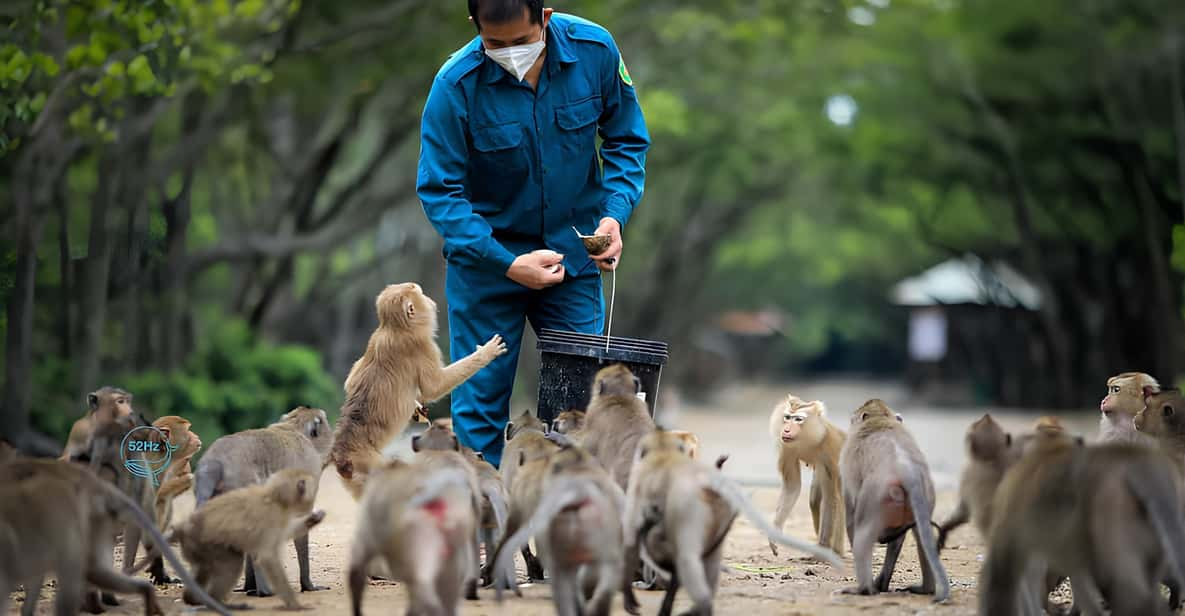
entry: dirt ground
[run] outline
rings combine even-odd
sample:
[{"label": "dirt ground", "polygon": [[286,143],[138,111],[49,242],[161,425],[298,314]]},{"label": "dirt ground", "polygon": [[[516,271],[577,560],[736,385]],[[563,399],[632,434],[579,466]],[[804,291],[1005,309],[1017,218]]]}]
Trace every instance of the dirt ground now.
[{"label": "dirt ground", "polygon": [[[735,570],[722,576],[715,606],[719,614],[851,614],[869,612],[892,615],[925,613],[974,614],[976,597],[975,585],[984,546],[970,525],[954,533],[942,558],[952,583],[950,602],[938,606],[926,597],[897,592],[871,597],[840,595],[839,590],[854,583],[850,553],[845,554],[845,571],[838,571],[784,551],[780,557],[772,556],[766,542],[748,521],[740,517],[726,541],[724,562]],[[766,434],[766,423],[771,406],[788,391],[785,387],[749,386],[721,393],[709,406],[681,405],[672,398],[658,416],[667,427],[689,428],[700,434],[702,459],[713,460],[719,453],[731,453],[725,471],[745,484],[758,508],[772,515],[777,496],[774,448]],[[830,383],[795,389],[801,395],[826,399],[831,420],[843,427],[851,410],[868,397],[879,395],[902,412],[929,459],[939,489],[938,518],[953,510],[958,469],[962,462],[962,436],[966,426],[984,411],[957,411],[911,407],[899,390],[889,387],[870,392],[867,383]],[[303,604],[318,614],[349,614],[350,600],[343,580],[357,507],[330,468],[322,480],[317,506],[327,511],[327,518],[311,535],[312,573],[314,581],[331,589],[299,596]],[[461,614],[533,616],[554,613],[547,584],[525,585],[523,599],[510,597],[499,606],[490,590],[482,590],[480,601],[463,603]],[[401,584],[372,581],[365,596],[364,614],[403,613],[407,599]],[[905,546],[892,585],[894,589],[919,582],[920,571],[912,539]],[[805,486],[787,530],[797,537],[813,537]],[[234,595],[232,601],[247,601],[257,614],[283,613],[276,598],[255,599]],[[160,591],[166,614],[190,610],[181,602],[179,585]],[[1030,424],[1034,414],[993,411],[1006,425],[1018,428]],[[662,592],[639,592],[644,614],[655,614],[662,600]],[[111,614],[142,614],[142,601],[129,596]],[[52,614],[52,587],[45,588],[37,614]],[[290,583],[296,584],[295,554],[290,548],[286,564]],[[191,494],[178,501],[178,516],[186,516],[193,506]],[[1079,432],[1090,433],[1090,416],[1070,422]],[[393,455],[406,456],[406,435],[390,449]],[[691,605],[682,593],[674,606],[677,614]],[[18,591],[9,607],[14,614],[20,608],[24,597]],[[615,600],[614,614],[625,614],[619,598]],[[884,549],[877,549],[875,564],[878,570]]]}]

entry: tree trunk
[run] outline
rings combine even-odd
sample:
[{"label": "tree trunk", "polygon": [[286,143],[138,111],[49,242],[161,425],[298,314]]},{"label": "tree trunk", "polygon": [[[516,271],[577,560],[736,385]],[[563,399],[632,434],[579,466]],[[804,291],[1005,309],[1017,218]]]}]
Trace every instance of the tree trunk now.
[{"label": "tree trunk", "polygon": [[78,364],[78,387],[80,397],[101,385],[96,382],[100,375],[104,330],[106,322],[108,286],[111,253],[110,234],[108,227],[108,212],[115,193],[115,181],[118,167],[114,159],[105,156],[100,159],[98,186],[92,203],[85,276],[81,283],[80,297],[81,345]]},{"label": "tree trunk", "polygon": [[[168,372],[180,368],[189,349],[185,332],[188,305],[187,290],[187,260],[186,239],[191,216],[191,206],[190,201],[198,157],[192,157],[183,170],[181,190],[174,199],[162,201],[162,211],[166,224],[166,259],[162,298],[163,302],[162,336],[164,352],[163,365]],[[206,101],[205,95],[191,94],[186,101],[182,119],[182,135],[192,135],[198,131],[201,123],[201,113]]]},{"label": "tree trunk", "polygon": [[70,214],[69,202],[64,192],[63,183],[59,182],[54,187],[53,198],[58,217],[59,269],[60,273],[59,306],[59,322],[58,326],[60,350],[62,358],[71,358],[73,354],[73,332],[72,309],[74,268],[70,245],[70,234],[69,230]]}]

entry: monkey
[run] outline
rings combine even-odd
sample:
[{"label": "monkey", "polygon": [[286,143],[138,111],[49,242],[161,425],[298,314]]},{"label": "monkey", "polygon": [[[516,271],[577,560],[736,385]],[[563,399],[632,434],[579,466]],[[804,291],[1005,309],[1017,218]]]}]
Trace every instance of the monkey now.
[{"label": "monkey", "polygon": [[985,414],[972,423],[965,435],[965,446],[968,460],[962,472],[959,485],[959,501],[955,511],[940,524],[937,545],[939,551],[943,550],[948,534],[968,521],[972,521],[982,537],[986,538],[992,522],[992,504],[994,495],[1007,469],[1015,459],[1012,438],[989,414]]},{"label": "monkey", "polygon": [[[412,437],[411,446],[416,455],[416,464],[426,468],[455,468],[466,474],[469,481],[474,517],[480,519],[483,510],[482,503],[482,493],[476,469],[462,453],[459,441],[451,427],[451,421],[438,421],[434,422],[421,434]],[[465,595],[467,599],[478,600],[477,585],[478,577],[466,580]],[[478,559],[480,538],[476,530],[473,536],[472,554],[475,560],[474,572],[481,568]]]},{"label": "monkey", "polygon": [[698,458],[699,440],[695,434],[689,431],[683,430],[671,430],[667,432],[684,443],[684,453],[693,460]]},{"label": "monkey", "polygon": [[586,416],[584,411],[575,409],[570,409],[560,413],[552,421],[551,431],[566,435],[574,441],[578,441],[581,432],[585,427]]},{"label": "monkey", "polygon": [[[799,496],[801,485],[801,463],[811,467],[814,473],[810,489],[810,510],[819,545],[827,547],[841,556],[844,552],[845,513],[842,506],[843,495],[839,473],[839,456],[847,434],[826,419],[826,406],[818,400],[808,402],[789,394],[786,399],[774,407],[770,415],[769,430],[779,451],[778,466],[782,484],[773,524],[775,528],[782,530]],[[774,555],[779,554],[776,545],[772,540],[769,546]]]},{"label": "monkey", "polygon": [[[462,448],[462,452],[477,474],[479,487],[483,496],[482,509],[479,521],[479,530],[480,542],[483,546],[488,559],[504,536],[509,515],[509,496],[498,470],[483,458],[481,454],[469,448]],[[491,577],[482,579],[482,584],[488,586],[514,576],[513,568],[499,573],[494,573]]]},{"label": "monkey", "polygon": [[668,616],[678,587],[684,585],[693,602],[692,614],[710,614],[717,587],[724,541],[738,513],[743,511],[770,539],[807,552],[839,569],[843,569],[843,563],[835,553],[825,546],[816,546],[786,536],[768,522],[744,496],[739,486],[727,479],[717,469],[710,469],[689,457],[685,440],[670,432],[656,430],[641,440],[637,449],[626,496],[624,538],[626,549],[626,570],[634,570],[642,553],[646,554],[645,561],[667,578],[666,592],[660,616]]},{"label": "monkey", "polygon": [[[509,514],[500,544],[520,528],[533,514],[542,495],[542,487],[551,456],[560,449],[560,445],[550,439],[555,433],[548,433],[547,425],[527,410],[508,423],[505,431],[507,440],[502,459],[501,471],[509,497]],[[541,561],[527,544],[520,550],[525,562],[529,581],[540,581],[544,580],[544,569]],[[494,574],[493,561],[487,557],[487,564],[482,571],[482,579],[491,579]]]},{"label": "monkey", "polygon": [[1106,598],[1112,615],[1167,613],[1159,588],[1160,580],[1169,580],[1172,587],[1179,588],[1185,539],[1180,479],[1165,462],[1165,455],[1151,448],[1126,442],[1084,447],[1082,439],[1056,429],[1042,429],[1032,434],[1020,459],[1006,472],[994,498],[993,509],[1009,513],[994,517],[989,533],[988,554],[980,576],[980,614],[1040,612],[1035,591],[1039,571],[1046,567],[1070,574],[1076,604],[1093,613],[1101,613],[1101,599]]},{"label": "monkey", "polygon": [[1098,443],[1129,442],[1151,445],[1154,441],[1137,431],[1132,420],[1144,407],[1144,393],[1146,388],[1159,392],[1160,386],[1156,379],[1147,374],[1136,372],[1128,372],[1111,377],[1107,382],[1107,394],[1100,403],[1100,425]]},{"label": "monkey", "polygon": [[1146,387],[1144,393],[1145,407],[1135,416],[1134,425],[1139,432],[1155,439],[1163,452],[1170,457],[1181,474],[1185,477],[1185,399],[1180,390]]},{"label": "monkey", "polygon": [[[933,483],[927,463],[916,442],[895,413],[880,399],[871,399],[855,411],[851,419],[851,429],[840,454],[840,474],[845,504],[846,526],[855,561],[857,586],[842,591],[847,594],[874,594],[887,591],[904,539],[904,529],[912,526],[923,576],[922,585],[909,588],[910,592],[934,595],[935,602],[946,602],[950,593],[950,582],[938,556],[931,522],[935,499]],[[875,542],[895,533],[896,537],[889,541],[880,575],[874,580],[872,576],[872,553]]]},{"label": "monkey", "polygon": [[[194,565],[197,582],[213,597],[223,601],[240,575],[244,556],[250,556],[271,587],[282,598],[284,609],[302,609],[291,586],[287,583],[281,558],[283,545],[297,535],[305,534],[324,519],[325,511],[313,509],[317,488],[317,476],[302,468],[285,468],[271,474],[263,484],[252,485],[227,492],[205,503],[171,531],[171,539],[179,541],[184,555]],[[195,598],[188,587],[184,597],[185,602],[193,604]]]},{"label": "monkey", "polygon": [[[497,569],[512,565],[513,554],[534,535],[552,578],[552,597],[556,612],[562,616],[581,614],[607,616],[610,612],[613,595],[619,590],[624,594],[626,610],[631,614],[641,613],[630,580],[623,569],[622,517],[625,503],[624,492],[591,454],[579,447],[567,446],[551,456],[544,481],[542,498],[527,522],[500,545],[493,558]],[[502,588],[496,585],[496,596],[501,600]]]},{"label": "monkey", "polygon": [[464,358],[444,367],[437,341],[437,305],[413,282],[386,286],[375,301],[379,324],[370,337],[366,351],[354,364],[344,384],[345,398],[335,430],[335,437],[330,459],[354,500],[360,500],[368,469],[380,464],[382,447],[404,430],[417,409],[446,395],[508,350],[503,340],[498,334]]},{"label": "monkey", "polygon": [[644,436],[654,430],[655,426],[645,402],[636,396],[641,390],[640,380],[621,364],[613,364],[598,371],[594,379],[591,398],[586,413],[586,421],[581,443],[605,468],[622,489],[626,488],[637,444]]},{"label": "monkey", "polygon": [[131,415],[134,411],[132,407],[132,394],[120,388],[105,385],[87,395],[88,410],[86,415],[73,423],[60,460],[69,461],[88,452],[93,431],[97,425],[110,422]]},{"label": "monkey", "polygon": [[472,538],[476,532],[477,520],[472,507],[471,475],[457,466],[434,467],[418,461],[412,464],[391,460],[381,467],[372,468],[361,499],[357,524],[351,546],[347,577],[353,615],[361,616],[363,595],[368,583],[368,569],[372,561],[381,559],[394,579],[407,585],[409,599],[408,614],[439,615],[456,615],[463,584],[474,577],[473,565],[477,559]]},{"label": "monkey", "polygon": [[[194,481],[195,508],[200,508],[213,499],[231,491],[264,482],[271,474],[281,469],[292,468],[305,470],[314,476],[314,492],[327,461],[333,438],[325,410],[299,405],[285,414],[276,422],[263,429],[252,429],[220,437],[211,444],[199,462]],[[308,534],[298,533],[293,539],[296,550],[302,592],[327,590],[310,579]],[[265,583],[261,585],[248,558],[243,590],[252,595],[270,596],[271,592]]]},{"label": "monkey", "polygon": [[[27,594],[22,616],[30,616],[35,609],[43,579],[51,570],[57,577],[56,614],[76,614],[80,610],[86,584],[94,585],[105,591],[143,595],[146,616],[163,614],[152,583],[117,572],[110,561],[117,527],[126,521],[133,521],[152,537],[154,543],[188,586],[196,584],[185,566],[140,506],[108,481],[101,480],[87,467],[58,460],[21,459],[0,465],[0,613],[5,613],[9,596],[18,583],[23,584]],[[230,614],[227,608],[199,588],[193,598],[223,616]]]}]

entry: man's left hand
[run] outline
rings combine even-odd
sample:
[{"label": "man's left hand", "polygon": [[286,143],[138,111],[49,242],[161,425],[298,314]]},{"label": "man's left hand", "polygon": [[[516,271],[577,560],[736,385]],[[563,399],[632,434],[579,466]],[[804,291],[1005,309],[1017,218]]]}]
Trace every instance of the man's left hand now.
[{"label": "man's left hand", "polygon": [[590,257],[602,271],[611,271],[617,268],[623,248],[623,242],[621,236],[621,228],[618,221],[609,217],[601,219],[599,227],[595,230],[595,234],[602,235],[609,234],[612,240],[608,249],[599,255]]}]

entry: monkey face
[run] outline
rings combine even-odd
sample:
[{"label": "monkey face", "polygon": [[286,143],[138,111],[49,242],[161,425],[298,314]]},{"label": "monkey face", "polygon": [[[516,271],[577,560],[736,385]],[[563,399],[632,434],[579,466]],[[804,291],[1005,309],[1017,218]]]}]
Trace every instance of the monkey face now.
[{"label": "monkey face", "polygon": [[1159,386],[1155,379],[1144,373],[1124,373],[1111,378],[1107,382],[1107,393],[1100,403],[1100,410],[1103,416],[1113,421],[1117,420],[1115,413],[1121,413],[1132,417],[1144,408],[1144,388],[1150,388],[1154,391],[1159,391]]}]

